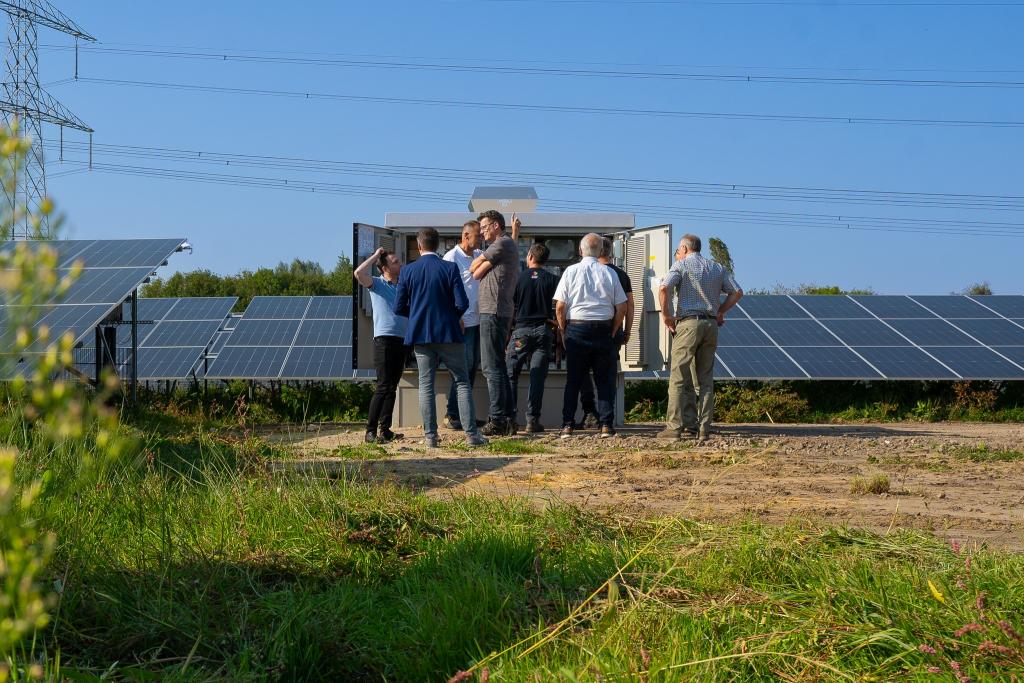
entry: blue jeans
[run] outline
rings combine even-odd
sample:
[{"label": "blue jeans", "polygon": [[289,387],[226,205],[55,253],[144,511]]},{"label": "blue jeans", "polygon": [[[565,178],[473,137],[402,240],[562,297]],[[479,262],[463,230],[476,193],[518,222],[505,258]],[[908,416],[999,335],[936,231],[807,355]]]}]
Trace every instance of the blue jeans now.
[{"label": "blue jeans", "polygon": [[488,386],[489,400],[489,409],[488,420],[499,421],[512,418],[512,398],[505,353],[511,322],[510,317],[499,317],[492,314],[481,314],[480,335],[481,367]]},{"label": "blue jeans", "polygon": [[563,401],[563,425],[573,424],[581,387],[584,381],[588,381],[588,374],[592,372],[597,395],[597,409],[599,425],[613,427],[616,364],[613,355],[614,343],[611,333],[610,321],[571,323],[566,327],[564,339],[567,369],[567,378]]},{"label": "blue jeans", "polygon": [[448,344],[425,344],[415,345],[414,349],[419,375],[419,404],[426,438],[437,438],[436,402],[435,391],[435,376],[439,363],[443,362],[450,372],[458,397],[460,421],[467,436],[472,437],[479,436],[476,424],[472,394],[466,373],[464,344],[452,343]]},{"label": "blue jeans", "polygon": [[518,381],[522,369],[528,362],[530,379],[526,415],[528,419],[538,420],[541,413],[544,388],[553,349],[553,332],[545,322],[534,326],[515,328],[508,349],[507,361],[511,392],[511,412],[514,419],[517,415]]},{"label": "blue jeans", "polygon": [[[474,387],[476,375],[480,365],[480,326],[466,327],[464,331],[465,343],[466,367],[470,387]],[[453,384],[449,393],[446,412],[447,417],[458,420],[459,414],[458,400],[456,388]]]}]

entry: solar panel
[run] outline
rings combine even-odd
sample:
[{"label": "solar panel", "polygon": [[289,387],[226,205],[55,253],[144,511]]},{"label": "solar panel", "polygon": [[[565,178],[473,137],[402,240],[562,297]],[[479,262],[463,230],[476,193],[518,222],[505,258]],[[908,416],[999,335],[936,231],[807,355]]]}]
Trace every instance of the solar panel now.
[{"label": "solar panel", "polygon": [[841,346],[842,342],[814,320],[806,319],[789,319],[787,320],[761,320],[757,322],[764,330],[781,347],[801,346]]},{"label": "solar panel", "polygon": [[909,320],[896,319],[886,321],[918,346],[968,346],[978,344],[965,334],[944,320],[935,319]]},{"label": "solar panel", "polygon": [[263,379],[326,380],[350,378],[354,376],[352,368],[352,298],[343,296],[321,297],[255,297],[235,328],[222,340],[217,340],[218,354],[206,376],[213,379]]},{"label": "solar panel", "polygon": [[951,323],[982,343],[988,345],[995,345],[1018,346],[1024,345],[1024,327],[1002,318],[988,318],[984,319],[950,319]]},{"label": "solar panel", "polygon": [[895,347],[887,346],[885,347],[858,347],[854,350],[863,357],[887,377],[891,379],[956,379],[957,375],[920,349],[912,346]]},{"label": "solar panel", "polygon": [[749,295],[743,297],[738,305],[741,310],[753,319],[792,318],[806,318],[811,317],[792,300],[786,296],[760,295]]},{"label": "solar panel", "polygon": [[726,324],[719,328],[718,344],[720,347],[727,346],[774,346],[773,342],[761,331],[753,321],[741,318],[734,319],[726,318]]},{"label": "solar panel", "polygon": [[275,379],[279,377],[282,365],[289,351],[289,347],[244,347],[227,345],[213,362],[207,375],[208,378],[228,379]]},{"label": "solar panel", "polygon": [[876,319],[829,319],[820,321],[849,346],[908,346],[912,343],[884,323]]},{"label": "solar panel", "polygon": [[278,346],[289,347],[294,340],[300,324],[300,320],[260,319],[253,319],[243,318],[232,333],[230,342],[230,346],[256,346],[269,347]]},{"label": "solar panel", "polygon": [[851,318],[871,318],[872,314],[847,297],[843,296],[796,295],[791,298],[816,318],[840,319]]},{"label": "solar panel", "polygon": [[1024,379],[1024,369],[999,355],[991,349],[979,346],[972,347],[931,347],[926,350],[963,377],[971,379]]},{"label": "solar panel", "polygon": [[244,315],[248,319],[284,319],[301,320],[310,302],[310,296],[259,296],[253,298]]},{"label": "solar panel", "polygon": [[1006,318],[1017,318],[1024,319],[1024,296],[1014,295],[988,295],[984,296],[977,296],[971,297],[976,303],[989,309]]},{"label": "solar panel", "polygon": [[[164,320],[157,324],[153,330],[145,337],[144,344],[141,348],[147,349],[157,347],[206,347],[222,324],[222,320],[206,320],[194,321]],[[139,355],[144,355],[141,350]]]},{"label": "solar panel", "polygon": [[947,318],[995,318],[997,314],[965,296],[913,296],[912,299],[930,310],[940,317]]},{"label": "solar panel", "polygon": [[861,305],[877,317],[885,319],[896,318],[935,318],[935,315],[905,296],[875,295],[864,295],[862,296],[851,296],[850,299]]},{"label": "solar panel", "polygon": [[295,342],[296,346],[351,346],[352,332],[352,324],[351,319],[343,320],[312,320],[306,319],[302,324]]},{"label": "solar panel", "polygon": [[860,379],[864,378],[879,379],[883,376],[849,349],[844,347],[792,347],[785,350],[813,379]]},{"label": "solar panel", "polygon": [[312,302],[306,315],[306,319],[351,319],[352,313],[352,298],[349,296],[324,296],[322,297],[314,297]]},{"label": "solar panel", "polygon": [[[38,309],[37,332],[43,324],[49,327],[51,340],[69,331],[78,343],[92,330],[155,270],[183,245],[184,239],[145,239],[141,240],[87,240],[8,242],[0,243],[0,251],[10,252],[20,243],[31,249],[46,247],[54,249],[58,255],[58,275],[63,278],[74,264],[80,263],[83,269],[63,297],[51,297],[46,307]],[[42,348],[37,345],[30,350]]]},{"label": "solar panel", "polygon": [[1006,347],[998,346],[992,348],[997,352],[1008,358],[1016,364],[1024,366],[1024,347],[1019,346],[1015,347]]},{"label": "solar panel", "polygon": [[808,376],[779,349],[772,347],[752,347],[746,348],[726,347],[718,349],[717,354],[719,359],[731,372],[733,376],[739,379],[804,379]]},{"label": "solar panel", "polygon": [[333,347],[296,347],[292,349],[282,371],[282,376],[291,379],[319,379],[349,377],[352,373],[351,347],[347,347],[341,350]]}]

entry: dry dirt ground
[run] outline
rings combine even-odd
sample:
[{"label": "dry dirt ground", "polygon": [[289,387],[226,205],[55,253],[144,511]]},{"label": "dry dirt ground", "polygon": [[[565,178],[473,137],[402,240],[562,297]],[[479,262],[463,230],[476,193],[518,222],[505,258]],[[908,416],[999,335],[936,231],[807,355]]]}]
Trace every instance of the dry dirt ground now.
[{"label": "dry dirt ground", "polygon": [[[617,438],[601,439],[592,430],[561,441],[553,430],[541,435],[510,437],[501,449],[465,449],[462,434],[442,431],[442,449],[430,450],[421,445],[422,431],[406,430],[405,438],[386,447],[387,454],[377,459],[353,459],[351,447],[360,445],[363,431],[312,427],[301,430],[279,429],[265,436],[287,446],[293,458],[275,463],[275,467],[388,480],[437,496],[471,492],[502,496],[526,496],[539,502],[558,500],[602,510],[615,509],[633,515],[677,515],[716,521],[754,519],[778,525],[794,519],[821,524],[842,524],[879,530],[908,527],[933,531],[942,536],[1019,550],[1024,548],[1024,446],[1024,424],[900,423],[863,425],[724,425],[706,444],[696,445],[692,439],[674,443],[659,442],[654,435],[661,425],[634,425],[621,430]],[[888,493],[853,493],[855,479],[869,480],[880,473],[889,477]]]}]

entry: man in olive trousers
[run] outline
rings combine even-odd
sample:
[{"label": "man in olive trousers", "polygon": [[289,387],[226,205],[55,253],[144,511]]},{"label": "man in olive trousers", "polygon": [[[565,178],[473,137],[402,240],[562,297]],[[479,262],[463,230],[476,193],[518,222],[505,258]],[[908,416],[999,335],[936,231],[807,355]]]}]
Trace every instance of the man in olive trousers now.
[{"label": "man in olive trousers", "polygon": [[[710,433],[714,407],[714,365],[718,339],[718,328],[725,324],[724,314],[737,303],[743,294],[734,277],[721,265],[700,255],[701,239],[688,233],[682,237],[676,252],[676,260],[662,281],[659,294],[663,322],[673,335],[666,421],[666,428],[658,434],[659,438],[676,440],[684,431],[696,435],[699,441],[705,440]],[[673,309],[671,298],[673,291],[678,295]],[[727,294],[725,301],[721,301],[722,292]]]}]

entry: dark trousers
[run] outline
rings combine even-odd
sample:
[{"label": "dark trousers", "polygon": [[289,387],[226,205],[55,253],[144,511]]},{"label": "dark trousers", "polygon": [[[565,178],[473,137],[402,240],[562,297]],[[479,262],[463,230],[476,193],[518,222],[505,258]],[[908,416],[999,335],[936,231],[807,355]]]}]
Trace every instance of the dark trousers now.
[{"label": "dark trousers", "polygon": [[383,433],[391,430],[393,411],[398,384],[404,369],[409,350],[402,337],[392,336],[374,337],[374,361],[377,379],[376,388],[370,402],[366,431],[376,434],[379,429]]},{"label": "dark trousers", "polygon": [[544,388],[553,350],[553,333],[547,322],[532,326],[515,328],[508,347],[507,360],[511,390],[511,414],[514,420],[517,415],[518,383],[520,374],[524,366],[529,362],[529,388],[526,418],[536,420],[540,418]]},{"label": "dark trousers", "polygon": [[[589,375],[582,384],[580,401],[584,416],[591,414],[597,415],[597,408],[595,398],[595,391],[593,379]],[[618,361],[619,354],[624,338],[624,332],[620,330],[616,335],[612,349],[613,363]]]},{"label": "dark trousers", "polygon": [[614,421],[615,361],[612,351],[615,347],[611,332],[611,321],[570,323],[566,328],[564,341],[566,354],[567,380],[563,401],[563,424],[573,424],[581,387],[585,381],[589,381],[588,375],[592,371],[597,395],[597,414],[601,426],[612,426]]},{"label": "dark trousers", "polygon": [[481,314],[480,339],[481,369],[487,382],[489,397],[489,410],[488,417],[490,421],[499,421],[512,418],[511,393],[505,351],[511,325],[511,317],[499,317],[492,314]]}]

